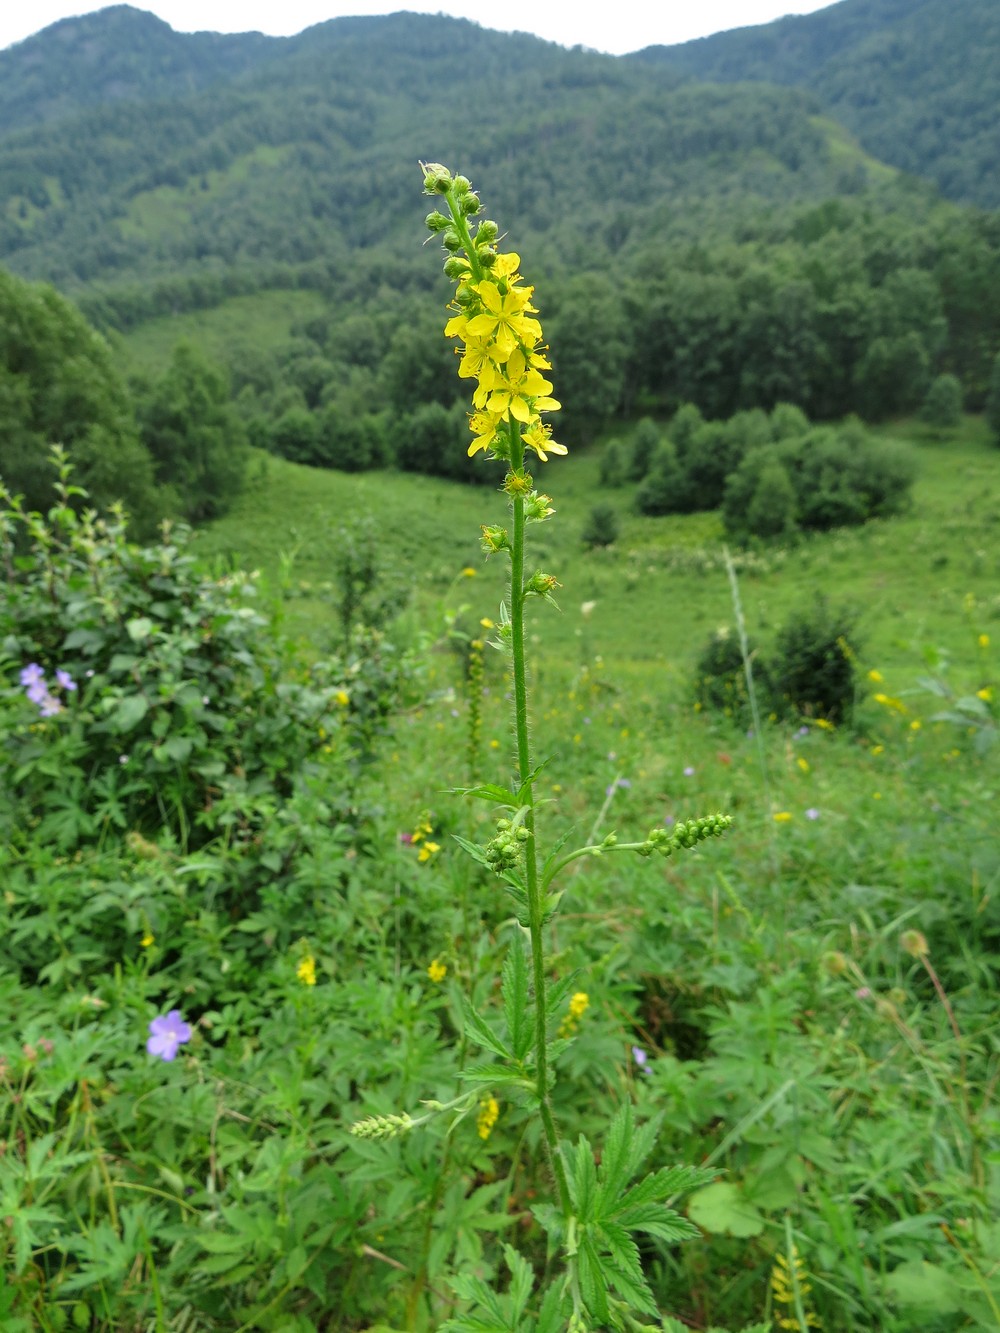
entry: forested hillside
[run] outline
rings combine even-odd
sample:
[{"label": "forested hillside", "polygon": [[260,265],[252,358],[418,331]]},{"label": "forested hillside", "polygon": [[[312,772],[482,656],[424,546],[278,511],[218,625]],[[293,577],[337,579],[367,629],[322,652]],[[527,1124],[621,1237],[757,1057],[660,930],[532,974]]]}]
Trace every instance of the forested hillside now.
[{"label": "forested hillside", "polygon": [[933,179],[947,196],[993,208],[1000,204],[1000,7],[992,0],[845,0],[807,16],[790,16],[767,25],[724,32],[676,46],[650,48],[629,59],[714,82],[765,82],[805,87],[876,156],[906,171]]}]

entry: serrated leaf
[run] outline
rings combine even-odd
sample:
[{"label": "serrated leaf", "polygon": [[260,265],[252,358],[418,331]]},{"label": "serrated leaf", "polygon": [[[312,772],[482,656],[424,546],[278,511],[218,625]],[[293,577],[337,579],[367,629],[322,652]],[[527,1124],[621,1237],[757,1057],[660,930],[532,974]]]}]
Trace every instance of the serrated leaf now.
[{"label": "serrated leaf", "polygon": [[735,1237],[744,1238],[759,1235],[764,1229],[764,1219],[757,1209],[747,1200],[738,1186],[731,1182],[718,1181],[700,1190],[691,1196],[688,1205],[689,1216],[698,1226],[713,1234],[727,1234]]},{"label": "serrated leaf", "polygon": [[534,1082],[528,1075],[514,1067],[488,1062],[467,1067],[462,1073],[462,1077],[465,1081],[486,1084],[498,1084],[517,1085],[528,1091],[534,1091]]},{"label": "serrated leaf", "polygon": [[523,1059],[531,1047],[533,1033],[529,1015],[528,974],[524,948],[520,939],[515,937],[510,944],[502,973],[502,993],[508,1031],[516,1059]]},{"label": "serrated leaf", "polygon": [[459,1274],[449,1279],[450,1285],[461,1298],[477,1305],[499,1322],[499,1328],[507,1329],[507,1323],[498,1296],[477,1276],[470,1274]]},{"label": "serrated leaf", "polygon": [[629,1177],[629,1147],[633,1130],[633,1116],[631,1102],[624,1102],[611,1121],[603,1148],[599,1179],[596,1214],[600,1218],[611,1216]]},{"label": "serrated leaf", "polygon": [[534,1275],[529,1263],[511,1246],[505,1243],[504,1248],[505,1259],[511,1274],[511,1281],[508,1294],[511,1307],[510,1322],[513,1326],[520,1320],[526,1308],[534,1283]]},{"label": "serrated leaf", "polygon": [[585,1230],[579,1249],[575,1258],[581,1294],[591,1316],[599,1323],[607,1323],[610,1317],[607,1298],[607,1283],[597,1251],[589,1234]]},{"label": "serrated leaf", "polygon": [[111,721],[115,730],[120,733],[124,733],[134,729],[145,716],[148,711],[149,706],[144,696],[140,695],[129,695],[118,701],[111,715]]},{"label": "serrated leaf", "polygon": [[617,1224],[631,1231],[640,1231],[671,1243],[696,1238],[700,1235],[699,1229],[691,1222],[673,1209],[662,1203],[651,1203],[632,1210],[628,1210],[619,1216]]},{"label": "serrated leaf", "polygon": [[604,1272],[607,1279],[627,1301],[631,1307],[655,1316],[658,1312],[652,1293],[639,1267],[638,1274],[620,1264],[616,1255],[613,1254],[604,1260]]},{"label": "serrated leaf", "polygon": [[932,1314],[948,1314],[962,1309],[960,1288],[953,1275],[945,1269],[922,1260],[914,1260],[901,1264],[885,1277],[883,1286],[890,1300],[905,1307],[916,1307]]},{"label": "serrated leaf", "polygon": [[477,1013],[468,1000],[463,998],[462,1005],[462,1012],[466,1034],[479,1045],[491,1051],[505,1061],[512,1059],[511,1053],[502,1041]]},{"label": "serrated leaf", "polygon": [[491,869],[485,855],[483,848],[478,844],[472,842],[453,833],[451,837],[473,860],[489,869]]},{"label": "serrated leaf", "polygon": [[582,1221],[593,1220],[597,1194],[597,1176],[591,1147],[587,1139],[581,1136],[575,1147],[569,1150],[569,1180],[576,1216]]},{"label": "serrated leaf", "polygon": [[508,789],[496,784],[483,784],[473,787],[448,789],[448,794],[471,796],[487,800],[492,803],[513,808],[519,804],[517,795]]}]

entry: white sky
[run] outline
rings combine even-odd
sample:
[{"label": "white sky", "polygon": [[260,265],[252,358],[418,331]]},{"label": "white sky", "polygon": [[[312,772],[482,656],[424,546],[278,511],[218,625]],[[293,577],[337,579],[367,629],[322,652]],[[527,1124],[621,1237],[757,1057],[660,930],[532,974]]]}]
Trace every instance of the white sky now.
[{"label": "white sky", "polygon": [[[262,32],[274,35],[292,35],[316,23],[344,15],[382,14],[404,9],[465,17],[492,29],[526,31],[569,47],[578,44],[618,55],[654,44],[674,44],[721,30],[763,23],[789,13],[806,14],[827,6],[831,0],[692,0],[532,0],[508,0],[502,5],[475,0],[463,3],[378,0],[239,0],[139,0],[135,7],[153,11],[177,31]],[[106,7],[83,0],[32,0],[28,3],[0,0],[0,50],[62,18]]]}]

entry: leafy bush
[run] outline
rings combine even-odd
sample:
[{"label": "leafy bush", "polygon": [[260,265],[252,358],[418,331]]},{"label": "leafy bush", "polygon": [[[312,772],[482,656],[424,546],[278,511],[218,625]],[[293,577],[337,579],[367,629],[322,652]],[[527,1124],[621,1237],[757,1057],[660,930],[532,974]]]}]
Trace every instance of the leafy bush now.
[{"label": "leafy bush", "polygon": [[68,452],[81,485],[87,488],[94,505],[104,511],[117,499],[126,504],[135,533],[151,534],[165,507],[156,493],[152,460],[138,437],[133,405],[124,383],[114,367],[107,343],[88,325],[79,311],[51,288],[26,283],[0,270],[0,480],[12,493],[22,495],[28,508],[44,509],[54,502],[53,474],[47,458],[50,443],[57,440]]},{"label": "leafy bush", "polygon": [[606,503],[600,503],[592,508],[582,534],[582,540],[589,549],[611,546],[620,534],[620,523],[615,507]]},{"label": "leafy bush", "polygon": [[[746,721],[750,713],[750,704],[743,655],[738,635],[728,627],[721,627],[714,632],[705,645],[697,661],[694,682],[695,699],[702,708]],[[770,698],[770,676],[766,664],[760,660],[756,644],[751,640],[748,644],[755,690],[765,700]]]},{"label": "leafy bush", "polygon": [[664,439],[658,446],[649,465],[647,472],[636,493],[635,506],[639,513],[652,516],[679,512],[682,507],[683,476],[675,447],[669,439]]},{"label": "leafy bush", "polygon": [[996,443],[1000,445],[1000,353],[998,353],[993,362],[988,395],[985,408],[986,418]]},{"label": "leafy bush", "polygon": [[[235,840],[252,840],[261,821],[260,801],[286,797],[303,762],[320,747],[319,730],[335,734],[340,726],[335,686],[314,673],[292,682],[281,679],[285,663],[264,616],[247,604],[253,581],[237,575],[216,580],[201,572],[185,549],[185,533],[166,529],[158,545],[143,547],[128,544],[120,511],[106,520],[87,510],[79,517],[68,502],[81,493],[68,485],[64,464],[58,504],[47,521],[5,497],[0,520],[2,555],[16,575],[6,581],[0,609],[0,643],[3,655],[3,825],[15,841],[30,835],[66,848],[102,841],[111,833],[167,831],[183,847],[201,844],[226,829]],[[14,564],[15,544],[24,548]]]},{"label": "leafy bush", "polygon": [[938,429],[945,430],[956,427],[960,423],[963,404],[963,393],[961,383],[955,375],[943,374],[936,377],[931,384],[923,403],[921,410],[922,419],[928,424]]},{"label": "leafy bush", "polygon": [[629,449],[628,478],[632,481],[640,481],[647,475],[654,455],[661,442],[662,436],[655,423],[648,417],[639,421],[632,434]]},{"label": "leafy bush", "polygon": [[824,719],[836,725],[850,720],[858,695],[857,649],[855,641],[855,616],[845,609],[834,609],[822,598],[791,617],[778,632],[773,653],[769,658],[773,703],[777,711],[793,711],[804,716]]},{"label": "leafy bush", "polygon": [[601,455],[599,467],[599,477],[602,488],[617,489],[623,485],[626,475],[626,458],[624,449],[621,442],[616,439],[608,442]]}]

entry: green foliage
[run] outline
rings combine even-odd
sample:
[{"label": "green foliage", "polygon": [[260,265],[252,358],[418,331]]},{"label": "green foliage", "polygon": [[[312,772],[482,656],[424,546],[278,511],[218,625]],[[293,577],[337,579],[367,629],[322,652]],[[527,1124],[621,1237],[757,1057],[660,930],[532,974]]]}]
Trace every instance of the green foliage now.
[{"label": "green foliage", "polygon": [[646,416],[634,428],[629,442],[628,477],[630,481],[642,481],[649,471],[654,455],[662,442],[662,435],[655,423]]},{"label": "green foliage", "polygon": [[993,362],[989,393],[986,405],[986,418],[993,434],[996,443],[1000,445],[1000,352],[998,352]]},{"label": "green foliage", "polygon": [[959,425],[963,404],[962,386],[957,377],[950,374],[943,374],[936,377],[931,383],[921,409],[921,417],[928,424],[940,430],[949,430]]},{"label": "green foliage", "polygon": [[21,843],[30,828],[64,851],[132,831],[153,837],[162,829],[183,848],[203,844],[228,827],[248,846],[256,835],[269,803],[290,794],[296,770],[318,749],[317,729],[337,730],[334,690],[318,676],[293,685],[282,681],[283,657],[266,633],[267,619],[245,603],[252,586],[245,577],[207,578],[184,548],[186,535],[166,530],[160,544],[142,548],[127,543],[120,514],[102,520],[90,509],[77,516],[68,501],[81,493],[66,485],[66,465],[50,523],[7,500],[2,515],[5,560],[12,562],[17,549],[16,575],[5,583],[0,639],[10,674],[36,664],[51,682],[58,670],[67,673],[75,685],[65,690],[53,717],[8,686],[3,823],[8,837]]},{"label": "green foliage", "polygon": [[247,463],[247,441],[245,428],[230,403],[230,395],[223,374],[190,345],[182,343],[175,347],[169,369],[145,394],[139,393],[137,407],[142,441],[152,457],[158,486],[173,490],[180,513],[191,522],[217,517],[226,511],[242,487]]},{"label": "green foliage", "polygon": [[657,444],[635,496],[635,507],[639,513],[647,515],[659,515],[676,512],[683,507],[683,498],[685,494],[683,474],[676,450],[671,440],[663,439]]},{"label": "green foliage", "polygon": [[617,439],[611,439],[604,447],[601,453],[600,464],[600,480],[602,487],[609,489],[618,489],[624,484],[626,477],[626,455],[624,447],[621,441]]},{"label": "green foliage", "polygon": [[72,459],[79,482],[87,488],[94,504],[106,511],[116,499],[124,502],[135,532],[149,533],[161,511],[154,487],[153,465],[137,434],[132,404],[103,339],[94,332],[74,307],[51,288],[29,285],[0,270],[0,478],[12,493],[22,495],[28,508],[48,508],[55,496],[48,448],[54,443],[62,445]]},{"label": "green foliage", "polygon": [[855,616],[845,609],[832,607],[824,597],[797,611],[778,631],[773,652],[768,660],[775,706],[809,718],[820,718],[836,725],[851,721],[859,694]]},{"label": "green foliage", "polygon": [[589,549],[609,546],[619,539],[621,528],[620,522],[616,509],[611,504],[601,503],[592,507],[586,524],[581,535],[584,545]]},{"label": "green foliage", "polygon": [[[738,636],[729,627],[722,627],[713,632],[703,648],[694,669],[694,698],[700,709],[719,713],[746,723],[751,713],[744,658]],[[771,698],[770,675],[767,663],[761,660],[756,643],[750,639],[747,646],[755,689],[764,700]]]}]

